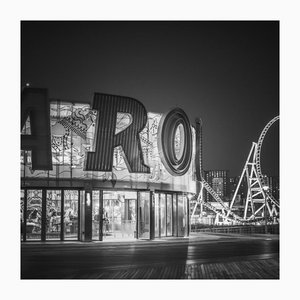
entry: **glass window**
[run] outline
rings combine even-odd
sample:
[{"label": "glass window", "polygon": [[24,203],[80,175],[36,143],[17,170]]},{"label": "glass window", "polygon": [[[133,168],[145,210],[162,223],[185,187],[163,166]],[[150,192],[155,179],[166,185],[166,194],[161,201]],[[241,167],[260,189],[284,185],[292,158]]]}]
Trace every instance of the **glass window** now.
[{"label": "glass window", "polygon": [[94,191],[92,191],[92,238],[95,239],[99,240],[100,236],[99,234],[100,228],[100,216],[101,218],[100,209],[100,191],[98,190]]},{"label": "glass window", "polygon": [[182,124],[179,124],[176,129],[175,132],[174,140],[174,144],[175,156],[177,160],[180,160],[183,154],[185,141],[184,130],[184,128]]},{"label": "glass window", "polygon": [[166,236],[166,195],[164,194],[160,194],[160,210],[161,224],[160,222],[161,228],[161,235],[162,237]]},{"label": "glass window", "polygon": [[173,196],[173,236],[178,236],[178,225],[177,221],[178,223],[177,212],[177,196],[175,193]]},{"label": "glass window", "polygon": [[46,195],[46,240],[60,239],[61,227],[61,190],[47,190]]},{"label": "glass window", "polygon": [[186,213],[187,207],[186,198],[184,195],[180,194],[178,194],[178,236],[186,236],[187,234],[187,211]]},{"label": "glass window", "polygon": [[138,229],[139,234],[139,238],[150,239],[150,193],[148,192],[140,192],[139,195],[138,217],[139,221],[139,231]]},{"label": "glass window", "polygon": [[20,223],[21,227],[21,239],[23,242],[23,235],[25,223],[24,222],[24,191],[25,190],[21,189],[20,200],[20,219],[21,225]]},{"label": "glass window", "polygon": [[76,240],[78,239],[78,223],[79,225],[78,218],[78,191],[76,190],[65,190],[64,193],[64,239],[67,240],[69,239]]},{"label": "glass window", "polygon": [[167,236],[172,236],[172,196],[171,194],[167,194],[167,199],[166,214],[167,216],[166,215]]},{"label": "glass window", "polygon": [[160,227],[160,217],[159,210],[160,212],[159,207],[159,194],[156,194],[155,192],[155,237],[159,237]]},{"label": "glass window", "polygon": [[27,190],[27,203],[26,224],[26,239],[29,240],[41,240],[42,215],[42,190]]},{"label": "glass window", "polygon": [[185,233],[184,231],[184,236],[188,236],[188,201],[189,201],[187,196],[185,195],[183,195],[183,199],[184,199],[183,203],[184,209],[184,227]]}]

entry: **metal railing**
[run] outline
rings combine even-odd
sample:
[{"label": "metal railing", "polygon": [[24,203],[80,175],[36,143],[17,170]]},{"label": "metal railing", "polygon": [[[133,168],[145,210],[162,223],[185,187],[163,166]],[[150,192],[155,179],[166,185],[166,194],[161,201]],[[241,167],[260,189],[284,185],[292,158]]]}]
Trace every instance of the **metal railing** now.
[{"label": "metal railing", "polygon": [[[192,233],[201,232],[224,233],[233,234],[256,234],[265,233],[265,226],[263,225],[254,225],[232,226],[204,226],[200,224],[196,224],[198,225],[191,225],[191,231]],[[279,224],[271,224],[267,226],[267,230],[269,234],[279,234]]]}]

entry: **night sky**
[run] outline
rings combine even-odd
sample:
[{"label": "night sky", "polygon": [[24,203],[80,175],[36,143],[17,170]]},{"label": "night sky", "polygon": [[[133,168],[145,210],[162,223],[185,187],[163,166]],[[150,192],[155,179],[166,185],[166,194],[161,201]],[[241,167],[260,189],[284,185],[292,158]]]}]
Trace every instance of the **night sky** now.
[{"label": "night sky", "polygon": [[[203,134],[204,166],[205,170],[222,169],[230,170],[229,176],[240,175],[252,143],[257,141],[260,133],[269,120],[279,114],[279,22],[115,22],[21,22],[21,86],[29,82],[31,87],[48,88],[50,97],[79,102],[91,102],[94,92],[106,93],[127,96],[141,101],[149,112],[168,112],[171,108],[180,107],[186,112],[193,124],[196,117],[202,118],[203,124]],[[262,171],[268,175],[278,175],[279,171],[279,125],[277,121],[268,133],[262,151]]]}]

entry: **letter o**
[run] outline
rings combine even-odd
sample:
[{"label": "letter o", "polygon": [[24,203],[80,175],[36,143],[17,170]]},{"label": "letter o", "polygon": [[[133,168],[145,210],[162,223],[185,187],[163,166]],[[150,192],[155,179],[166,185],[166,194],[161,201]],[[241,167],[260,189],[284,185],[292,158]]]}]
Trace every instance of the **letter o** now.
[{"label": "letter o", "polygon": [[[181,176],[185,174],[188,170],[191,162],[192,154],[192,133],[190,123],[188,117],[183,110],[179,108],[175,108],[161,118],[159,125],[158,134],[158,147],[160,154],[161,159],[165,167],[171,175],[177,176]],[[181,128],[184,134],[183,148],[181,152],[181,156],[177,157],[174,143],[175,139],[176,131],[179,125],[182,125]]]}]

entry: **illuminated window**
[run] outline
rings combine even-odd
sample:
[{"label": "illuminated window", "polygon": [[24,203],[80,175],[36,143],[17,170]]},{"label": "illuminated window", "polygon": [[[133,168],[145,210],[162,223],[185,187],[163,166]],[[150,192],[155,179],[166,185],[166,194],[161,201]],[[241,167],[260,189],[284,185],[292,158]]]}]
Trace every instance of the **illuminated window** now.
[{"label": "illuminated window", "polygon": [[181,156],[182,157],[184,149],[185,136],[184,135],[184,128],[182,124],[179,124],[176,129],[175,133],[174,144],[175,156],[177,160],[180,160]]}]

